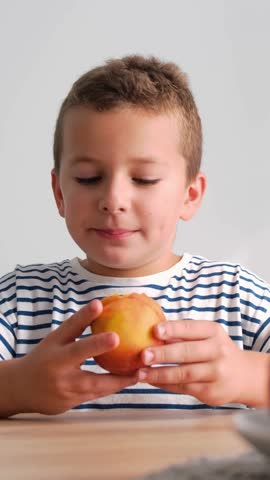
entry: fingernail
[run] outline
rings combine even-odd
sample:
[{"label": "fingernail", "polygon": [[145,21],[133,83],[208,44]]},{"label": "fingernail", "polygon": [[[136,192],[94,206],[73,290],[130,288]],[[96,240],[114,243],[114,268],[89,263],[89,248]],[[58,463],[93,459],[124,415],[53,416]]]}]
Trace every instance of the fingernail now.
[{"label": "fingernail", "polygon": [[140,381],[144,381],[147,377],[147,372],[144,370],[140,369],[138,372],[138,380]]},{"label": "fingernail", "polygon": [[159,324],[156,328],[157,328],[157,332],[159,337],[161,338],[165,338],[166,334],[166,329],[164,325]]},{"label": "fingernail", "polygon": [[98,299],[93,299],[90,303],[89,305],[91,309],[95,310],[99,305],[99,303]]},{"label": "fingernail", "polygon": [[144,353],[144,361],[146,364],[150,364],[153,361],[154,357],[154,353],[150,350],[146,350]]}]

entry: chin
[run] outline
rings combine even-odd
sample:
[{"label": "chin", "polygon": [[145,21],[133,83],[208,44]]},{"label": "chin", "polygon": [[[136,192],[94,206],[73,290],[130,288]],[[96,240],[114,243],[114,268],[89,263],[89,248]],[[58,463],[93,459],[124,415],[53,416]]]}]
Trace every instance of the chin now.
[{"label": "chin", "polygon": [[88,256],[89,265],[89,269],[93,271],[95,270],[97,274],[99,270],[101,274],[109,275],[107,276],[113,276],[114,272],[117,272],[118,276],[120,276],[119,274],[127,275],[128,277],[128,272],[134,271],[143,267],[144,263],[142,262],[137,262],[131,261],[122,257],[114,258],[94,257]]}]

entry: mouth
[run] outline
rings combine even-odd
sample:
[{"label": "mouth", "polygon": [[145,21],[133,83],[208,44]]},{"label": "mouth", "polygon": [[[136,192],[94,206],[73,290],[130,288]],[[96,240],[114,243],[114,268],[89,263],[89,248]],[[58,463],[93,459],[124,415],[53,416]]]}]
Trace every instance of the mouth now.
[{"label": "mouth", "polygon": [[137,232],[137,230],[117,229],[94,229],[94,230],[98,236],[100,236],[104,238],[113,239],[121,239],[126,238]]}]

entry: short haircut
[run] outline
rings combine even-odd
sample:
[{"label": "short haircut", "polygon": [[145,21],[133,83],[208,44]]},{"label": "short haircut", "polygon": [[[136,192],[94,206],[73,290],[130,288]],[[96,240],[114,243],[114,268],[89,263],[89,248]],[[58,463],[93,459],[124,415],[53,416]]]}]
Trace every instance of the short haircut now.
[{"label": "short haircut", "polygon": [[94,68],[85,73],[72,85],[71,89],[61,105],[55,127],[53,151],[54,155],[54,167],[58,174],[60,170],[60,161],[62,149],[62,143],[63,121],[65,113],[73,107],[84,106],[91,108],[98,112],[103,112],[123,107],[140,108],[154,114],[167,113],[176,115],[179,120],[179,148],[186,161],[187,182],[191,182],[196,176],[200,169],[202,153],[202,130],[200,117],[191,91],[188,82],[187,76],[174,62],[164,62],[154,56],[146,57],[139,55],[129,55],[121,58],[110,59],[103,65]]}]

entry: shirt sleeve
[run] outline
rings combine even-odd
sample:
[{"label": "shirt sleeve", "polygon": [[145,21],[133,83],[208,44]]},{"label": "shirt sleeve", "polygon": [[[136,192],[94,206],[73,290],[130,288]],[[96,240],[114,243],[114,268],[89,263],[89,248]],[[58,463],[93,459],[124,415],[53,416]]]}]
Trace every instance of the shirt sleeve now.
[{"label": "shirt sleeve", "polygon": [[17,344],[16,335],[17,320],[16,309],[16,287],[15,272],[3,276],[0,280],[0,361],[14,358],[16,355],[16,342]]},{"label": "shirt sleeve", "polygon": [[251,272],[241,267],[240,269],[239,282],[240,309],[241,311],[242,329],[244,348],[250,350],[267,353],[270,352],[270,285],[266,282],[255,275]]},{"label": "shirt sleeve", "polygon": [[15,350],[16,346],[16,337],[15,332],[13,328],[8,321],[1,312],[0,315],[0,360],[5,360],[13,358],[16,356]]},{"label": "shirt sleeve", "polygon": [[270,292],[267,288],[264,292],[263,298],[261,304],[261,308],[263,312],[263,317],[262,315],[261,321],[255,334],[253,340],[252,350],[266,353],[270,353]]}]

